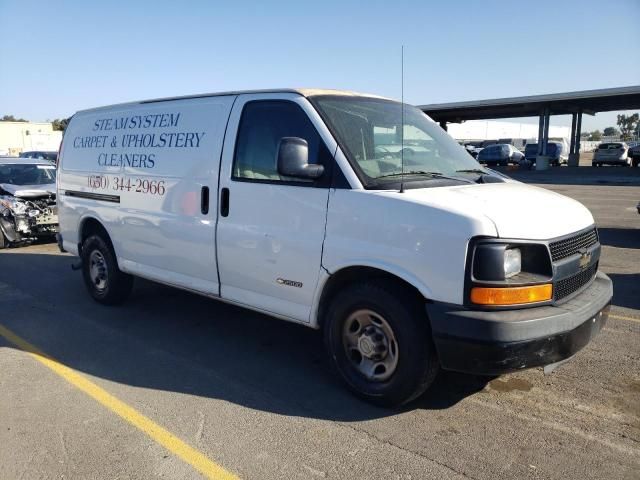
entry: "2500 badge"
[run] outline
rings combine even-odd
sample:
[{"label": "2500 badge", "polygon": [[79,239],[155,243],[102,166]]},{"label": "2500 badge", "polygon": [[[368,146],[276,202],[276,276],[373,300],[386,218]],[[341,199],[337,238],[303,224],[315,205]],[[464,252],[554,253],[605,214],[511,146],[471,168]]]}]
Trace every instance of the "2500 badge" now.
[{"label": "2500 badge", "polygon": [[132,180],[130,177],[122,176],[90,175],[88,178],[88,186],[92,188],[105,190],[110,188],[115,191],[133,191],[138,193],[162,196],[166,193],[165,180],[152,180],[136,178]]}]

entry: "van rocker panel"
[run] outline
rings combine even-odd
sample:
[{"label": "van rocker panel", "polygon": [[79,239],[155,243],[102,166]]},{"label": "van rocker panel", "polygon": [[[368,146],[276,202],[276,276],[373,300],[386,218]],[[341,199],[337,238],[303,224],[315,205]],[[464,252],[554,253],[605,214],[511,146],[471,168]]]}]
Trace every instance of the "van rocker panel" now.
[{"label": "van rocker panel", "polygon": [[463,307],[431,302],[426,306],[432,329],[434,342],[443,368],[471,374],[494,375],[506,373],[522,369],[548,365],[571,357],[589,343],[606,323],[613,291],[612,282],[604,273],[598,272],[596,278],[585,290],[569,301],[558,306],[545,306],[513,310],[489,311],[470,310]]}]

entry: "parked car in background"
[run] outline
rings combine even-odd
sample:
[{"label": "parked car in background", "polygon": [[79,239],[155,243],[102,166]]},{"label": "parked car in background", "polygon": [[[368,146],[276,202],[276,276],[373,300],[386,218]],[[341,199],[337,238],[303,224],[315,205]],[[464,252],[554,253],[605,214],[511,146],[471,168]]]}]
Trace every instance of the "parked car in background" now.
[{"label": "parked car in background", "polygon": [[[547,145],[547,155],[550,159],[549,163],[553,166],[559,166],[562,162],[566,161],[565,148],[562,142],[556,141],[549,141]],[[531,165],[535,164],[538,150],[538,143],[530,143],[525,146],[524,157]]]},{"label": "parked car in background", "polygon": [[19,157],[24,158],[41,159],[48,160],[52,162],[57,163],[58,152],[53,151],[28,151],[20,153]]},{"label": "parked car in background", "polygon": [[608,142],[599,144],[594,153],[592,161],[592,166],[601,166],[606,164],[613,165],[631,166],[632,164],[631,158],[628,155],[628,147],[626,143],[622,142]]},{"label": "parked car in background", "polygon": [[484,148],[477,154],[477,160],[481,163],[489,165],[507,165],[510,163],[515,164],[519,164],[524,157],[524,154],[510,144],[495,144]]},{"label": "parked car in background", "polygon": [[570,145],[566,138],[550,138],[549,141],[551,142],[558,143],[562,145],[562,149],[560,153],[560,163],[568,163],[568,158],[570,149]]},{"label": "parked car in background", "polygon": [[477,158],[479,151],[483,149],[483,141],[473,141],[469,142],[466,142],[463,144],[465,148],[470,154],[473,158]]},{"label": "parked car in background", "polygon": [[629,144],[629,148],[627,152],[628,157],[631,159],[632,166],[637,167],[640,163],[640,143],[636,142],[635,141],[635,145],[631,146],[631,144]]},{"label": "parked car in background", "polygon": [[12,157],[0,157],[0,248],[47,236],[52,237],[58,232],[58,223],[56,201],[56,167],[53,163],[46,160],[28,159]]}]

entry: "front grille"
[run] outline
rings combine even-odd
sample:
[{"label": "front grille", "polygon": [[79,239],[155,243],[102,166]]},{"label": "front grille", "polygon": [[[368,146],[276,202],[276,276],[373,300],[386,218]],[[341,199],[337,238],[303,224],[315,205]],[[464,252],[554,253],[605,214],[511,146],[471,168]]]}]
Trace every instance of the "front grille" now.
[{"label": "front grille", "polygon": [[554,300],[557,301],[566,297],[577,291],[590,282],[596,275],[598,264],[594,263],[593,265],[571,276],[556,282],[554,286]]},{"label": "front grille", "polygon": [[549,243],[549,247],[551,252],[552,260],[554,262],[565,258],[579,252],[580,249],[590,247],[598,242],[598,237],[596,229],[594,228],[588,231],[583,232],[568,238]]}]

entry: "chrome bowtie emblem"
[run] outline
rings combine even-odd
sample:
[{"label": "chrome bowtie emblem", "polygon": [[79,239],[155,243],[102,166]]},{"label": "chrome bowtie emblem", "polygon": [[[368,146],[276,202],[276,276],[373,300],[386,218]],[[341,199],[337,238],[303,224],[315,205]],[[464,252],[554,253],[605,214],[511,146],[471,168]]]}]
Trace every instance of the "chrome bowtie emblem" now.
[{"label": "chrome bowtie emblem", "polygon": [[589,266],[591,262],[591,256],[592,256],[591,252],[587,251],[586,248],[585,248],[578,250],[581,255],[579,261],[579,266],[582,270],[583,269]]}]

